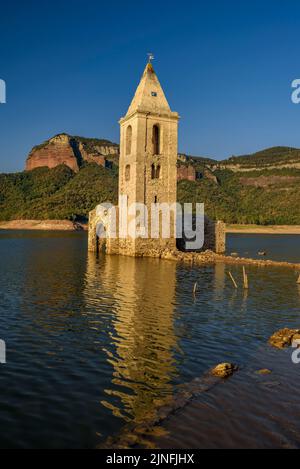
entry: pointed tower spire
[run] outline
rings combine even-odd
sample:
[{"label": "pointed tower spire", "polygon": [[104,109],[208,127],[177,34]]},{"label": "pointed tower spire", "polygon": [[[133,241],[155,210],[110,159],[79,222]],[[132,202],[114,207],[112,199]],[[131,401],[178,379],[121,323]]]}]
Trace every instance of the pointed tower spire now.
[{"label": "pointed tower spire", "polygon": [[[169,234],[166,238],[160,225],[158,237],[151,238],[152,224],[151,212],[153,204],[166,203],[173,207],[176,202],[177,180],[178,126],[179,114],[171,111],[158,79],[154,71],[152,63],[148,62],[126,116],[120,119],[119,197],[120,204],[119,208],[121,219],[131,226],[133,222],[137,221],[137,216],[130,214],[127,208],[136,206],[131,204],[143,204],[145,212],[136,226],[135,235],[127,234],[119,245],[119,252],[128,255],[141,255],[152,249],[176,249],[176,213],[171,209],[169,221],[170,227]],[[124,199],[125,203],[121,204]]]},{"label": "pointed tower spire", "polygon": [[148,112],[158,114],[170,114],[171,112],[170,108],[162,88],[153,67],[152,63],[148,62],[146,66],[132,101],[127,112],[126,116],[130,115],[137,111],[144,112]]}]

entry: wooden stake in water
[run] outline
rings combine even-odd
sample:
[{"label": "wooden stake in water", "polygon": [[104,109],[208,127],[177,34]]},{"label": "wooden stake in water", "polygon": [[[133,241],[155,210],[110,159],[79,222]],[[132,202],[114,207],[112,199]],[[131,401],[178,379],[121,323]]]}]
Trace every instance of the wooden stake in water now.
[{"label": "wooden stake in water", "polygon": [[243,274],[244,288],[247,289],[248,289],[248,277],[245,270],[245,268],[243,265]]},{"label": "wooden stake in water", "polygon": [[193,295],[195,296],[196,295],[197,287],[198,285],[196,281],[193,288]]},{"label": "wooden stake in water", "polygon": [[236,289],[238,288],[237,284],[233,276],[229,270],[228,274],[231,279],[233,284]]},{"label": "wooden stake in water", "polygon": [[297,284],[300,284],[300,274],[297,281]]}]

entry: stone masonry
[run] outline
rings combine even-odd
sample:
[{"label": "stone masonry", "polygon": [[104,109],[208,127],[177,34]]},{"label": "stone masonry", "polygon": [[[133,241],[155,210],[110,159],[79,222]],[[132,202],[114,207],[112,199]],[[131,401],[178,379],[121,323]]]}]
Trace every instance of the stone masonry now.
[{"label": "stone masonry", "polygon": [[[133,99],[126,114],[120,121],[119,197],[119,201],[116,231],[117,239],[110,239],[110,223],[107,210],[103,207],[90,213],[89,224],[89,251],[95,251],[105,246],[106,253],[136,256],[146,256],[161,257],[161,253],[169,251],[174,253],[177,249],[177,244],[175,228],[176,218],[176,211],[170,211],[170,233],[168,237],[162,236],[162,229],[159,225],[159,236],[151,239],[151,217],[139,217],[139,223],[135,223],[135,236],[128,235],[119,238],[119,216],[129,224],[136,221],[136,214],[131,214],[125,209],[136,203],[144,204],[151,215],[152,204],[159,204],[166,203],[170,206],[177,203],[177,186],[178,124],[179,114],[171,111],[162,88],[150,62],[145,69]],[[211,249],[217,252],[225,252],[225,232],[224,223],[206,222],[205,227],[205,249]],[[100,226],[107,234],[106,241],[98,237],[96,231]],[[150,233],[147,238],[142,235],[146,232]]]}]

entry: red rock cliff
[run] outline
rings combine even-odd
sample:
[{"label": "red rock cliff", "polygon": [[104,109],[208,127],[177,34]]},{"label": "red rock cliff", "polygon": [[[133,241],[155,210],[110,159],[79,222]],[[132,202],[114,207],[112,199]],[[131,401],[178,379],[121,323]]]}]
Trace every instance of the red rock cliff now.
[{"label": "red rock cliff", "polygon": [[77,172],[84,161],[93,162],[105,167],[113,158],[118,158],[119,150],[119,146],[108,141],[104,141],[96,139],[88,139],[77,137],[72,137],[66,134],[60,134],[37,146],[32,149],[26,161],[26,170],[31,170],[39,167],[46,166],[50,168],[63,164],[70,167],[73,171]]}]

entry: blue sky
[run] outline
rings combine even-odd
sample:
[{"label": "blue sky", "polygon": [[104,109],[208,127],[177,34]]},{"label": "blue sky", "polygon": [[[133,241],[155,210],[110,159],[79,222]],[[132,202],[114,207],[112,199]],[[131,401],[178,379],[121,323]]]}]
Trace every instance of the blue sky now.
[{"label": "blue sky", "polygon": [[228,156],[253,152],[269,146],[280,145],[300,147],[300,106],[291,102],[291,81],[300,77],[299,42],[300,20],[300,3],[294,0],[250,1],[174,1],[148,2],[140,0],[106,2],[89,0],[65,0],[21,1],[14,0],[0,4],[0,78],[7,82],[7,103],[0,106],[0,172],[11,172],[23,169],[26,157],[32,146],[60,132],[119,141],[118,120],[126,111],[145,65],[147,52],[152,51],[155,55],[154,66],[172,109],[180,113],[179,150],[190,154],[211,156],[220,159]]}]

